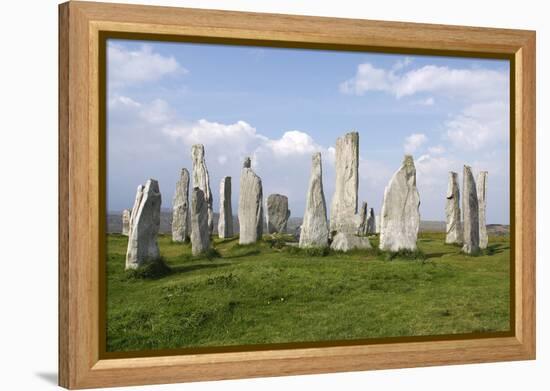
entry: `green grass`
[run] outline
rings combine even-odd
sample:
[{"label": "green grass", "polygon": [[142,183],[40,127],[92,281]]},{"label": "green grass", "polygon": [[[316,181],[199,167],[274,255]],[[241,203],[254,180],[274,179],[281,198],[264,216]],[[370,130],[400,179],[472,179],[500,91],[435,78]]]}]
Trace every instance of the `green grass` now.
[{"label": "green grass", "polygon": [[490,237],[490,248],[474,257],[461,254],[459,247],[444,244],[443,233],[424,233],[418,238],[419,252],[388,254],[377,250],[378,239],[373,237],[374,250],[343,253],[330,251],[304,250],[284,245],[284,241],[292,237],[267,238],[254,245],[239,245],[237,238],[214,241],[215,251],[199,257],[191,256],[191,245],[173,243],[168,235],[159,237],[159,244],[166,267],[156,265],[151,273],[137,275],[123,271],[127,238],[120,235],[109,235],[107,241],[107,351],[113,351],[316,341],[500,331],[509,330],[509,237]]}]

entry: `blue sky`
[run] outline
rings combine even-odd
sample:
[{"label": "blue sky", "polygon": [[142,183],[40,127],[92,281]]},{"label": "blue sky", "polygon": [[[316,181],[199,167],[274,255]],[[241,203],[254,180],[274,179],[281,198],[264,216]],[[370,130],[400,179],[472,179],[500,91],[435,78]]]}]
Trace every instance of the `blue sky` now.
[{"label": "blue sky", "polygon": [[244,156],[252,156],[253,166],[263,182],[265,196],[276,192],[288,195],[292,216],[302,216],[310,170],[311,153],[322,152],[325,196],[329,207],[334,189],[334,145],[337,137],[355,129],[360,133],[360,173],[359,196],[379,213],[385,186],[402,161],[404,153],[413,154],[417,168],[417,182],[421,199],[421,215],[423,220],[443,220],[448,170],[461,172],[464,164],[472,165],[474,171],[489,170],[487,223],[509,223],[509,65],[508,61],[308,50],[109,40],[107,57],[108,101],[107,107],[108,209],[115,212],[132,206],[137,186],[150,178],[159,179],[163,208],[170,208],[180,167],[191,169],[190,150],[193,143],[204,143],[216,211],[220,179],[227,174],[233,177],[233,209],[237,210],[239,172]]}]

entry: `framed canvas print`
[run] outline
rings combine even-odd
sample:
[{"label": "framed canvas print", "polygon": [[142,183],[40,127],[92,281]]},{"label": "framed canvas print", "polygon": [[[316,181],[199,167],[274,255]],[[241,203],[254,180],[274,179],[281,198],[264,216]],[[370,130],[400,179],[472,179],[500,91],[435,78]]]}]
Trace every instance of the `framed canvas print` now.
[{"label": "framed canvas print", "polygon": [[71,1],[60,5],[59,174],[60,386],[82,388],[530,359],[535,359],[535,32],[528,31],[96,3]]}]

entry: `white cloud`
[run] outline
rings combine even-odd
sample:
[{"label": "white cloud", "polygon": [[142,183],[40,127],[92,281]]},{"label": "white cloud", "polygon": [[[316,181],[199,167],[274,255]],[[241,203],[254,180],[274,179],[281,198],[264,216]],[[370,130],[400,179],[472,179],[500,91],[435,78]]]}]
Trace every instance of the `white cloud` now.
[{"label": "white cloud", "polygon": [[436,145],[428,148],[428,152],[431,154],[438,155],[443,153],[446,152],[446,148],[444,146],[440,145]]},{"label": "white cloud", "polygon": [[409,154],[413,154],[417,149],[425,143],[426,143],[428,139],[426,135],[422,133],[415,133],[408,136],[405,140],[404,149],[405,153]]},{"label": "white cloud", "polygon": [[313,153],[322,149],[322,147],[316,144],[313,139],[309,134],[295,130],[285,132],[281,138],[276,140],[270,140],[266,143],[272,151],[277,155],[282,157],[294,154],[306,154],[310,155]]},{"label": "white cloud", "polygon": [[117,110],[123,108],[137,108],[141,107],[141,104],[129,97],[121,95],[115,94],[108,98],[107,104],[109,109]]},{"label": "white cloud", "polygon": [[173,113],[167,102],[161,99],[155,99],[148,105],[141,106],[143,110],[140,110],[140,117],[144,119],[150,123],[157,124],[165,123],[166,122],[173,118]]},{"label": "white cloud", "polygon": [[410,70],[406,72],[398,72],[404,67],[397,64],[390,69],[378,68],[369,63],[363,63],[358,66],[356,75],[340,84],[340,91],[347,94],[362,95],[369,91],[380,91],[389,93],[398,98],[414,95],[420,93],[442,93],[449,97],[457,97],[477,100],[484,99],[501,98],[508,95],[508,72],[480,68],[474,69],[455,69],[444,66],[427,65],[420,68]]},{"label": "white cloud", "polygon": [[129,50],[121,45],[110,43],[107,48],[108,78],[109,83],[114,87],[145,82],[156,81],[165,76],[173,74],[181,74],[189,72],[185,68],[181,66],[175,58],[171,56],[164,56],[158,53],[155,53],[150,45],[142,45],[139,50]]},{"label": "white cloud", "polygon": [[423,106],[433,106],[435,103],[435,99],[432,97],[427,97],[429,98],[421,99],[417,100],[413,102],[413,104]]}]

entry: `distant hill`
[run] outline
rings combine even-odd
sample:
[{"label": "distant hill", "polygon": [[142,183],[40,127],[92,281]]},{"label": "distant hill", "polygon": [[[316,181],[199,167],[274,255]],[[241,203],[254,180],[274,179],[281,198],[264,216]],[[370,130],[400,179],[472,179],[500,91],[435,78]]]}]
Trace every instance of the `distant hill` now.
[{"label": "distant hill", "polygon": [[[107,233],[120,233],[122,229],[122,212],[110,212],[107,217]],[[421,221],[420,228],[420,232],[445,232],[445,222],[441,221]],[[160,233],[171,233],[171,227],[172,211],[164,208],[161,213]],[[489,235],[504,235],[509,233],[509,225],[493,224],[488,224],[487,228]],[[287,233],[294,233],[301,224],[302,222],[302,217],[290,217],[287,226]],[[234,232],[238,232],[239,228],[237,215],[233,217]],[[214,233],[217,233],[217,226],[219,214],[215,212],[214,217]]]}]

